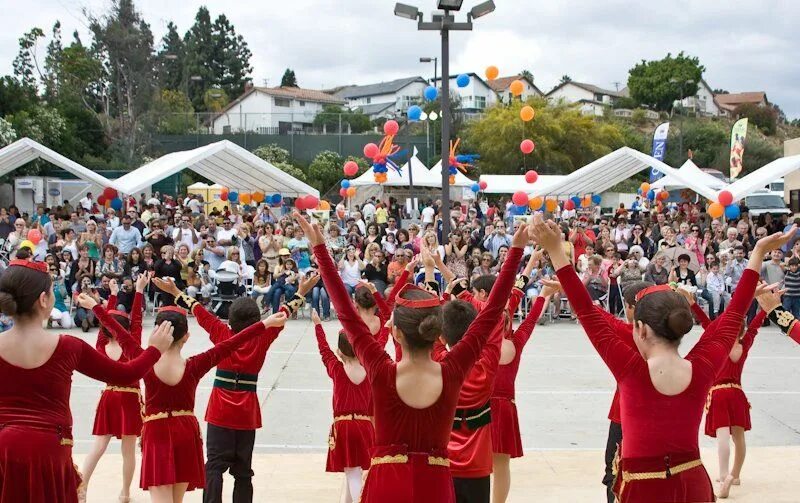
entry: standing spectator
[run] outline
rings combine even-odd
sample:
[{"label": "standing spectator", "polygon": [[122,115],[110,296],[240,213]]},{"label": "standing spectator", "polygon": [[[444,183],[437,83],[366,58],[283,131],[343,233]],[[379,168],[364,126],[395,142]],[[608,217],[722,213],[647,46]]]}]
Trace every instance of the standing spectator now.
[{"label": "standing spectator", "polygon": [[52,326],[53,322],[57,323],[60,328],[69,329],[73,327],[73,321],[69,313],[69,310],[65,302],[68,297],[69,293],[66,287],[63,275],[62,275],[58,264],[50,264],[49,270],[53,283],[54,305],[48,323],[48,329]]},{"label": "standing spectator", "polygon": [[588,291],[592,299],[597,302],[608,293],[608,280],[601,268],[602,264],[602,259],[596,255],[589,258],[588,267],[587,271],[583,273],[582,280]]},{"label": "standing spectator", "polygon": [[[261,251],[263,260],[265,259],[269,267],[269,273],[273,272],[278,263],[278,253],[283,246],[283,241],[282,237],[274,233],[275,227],[273,223],[267,222],[262,226],[262,233],[258,239],[258,245]],[[332,225],[328,229],[335,228],[338,230],[338,226]]]},{"label": "standing spectator", "polygon": [[628,241],[631,236],[631,230],[628,226],[627,214],[621,214],[617,219],[617,225],[614,229],[613,238],[617,250],[623,257],[627,256],[628,248]]},{"label": "standing spectator", "polygon": [[351,245],[346,250],[345,254],[339,262],[339,267],[340,275],[345,286],[351,295],[355,292],[356,287],[360,284],[361,272],[366,266],[359,256],[360,251]]},{"label": "standing spectator", "polygon": [[262,307],[262,311],[267,311],[270,298],[269,293],[272,281],[272,277],[269,270],[269,265],[265,259],[261,259],[256,264],[253,281],[253,289],[251,296],[258,301],[258,297],[262,297],[261,305]]},{"label": "standing spectator", "polygon": [[783,297],[783,308],[792,313],[795,318],[800,318],[800,258],[796,257],[792,257],[788,262],[788,269],[785,274],[784,279],[784,287],[786,291]]},{"label": "standing spectator", "polygon": [[511,243],[511,238],[506,233],[506,228],[504,222],[498,222],[494,227],[493,233],[484,239],[483,246],[485,250],[492,254],[492,257],[496,259],[501,246],[509,247]]},{"label": "standing spectator", "polygon": [[727,292],[726,283],[726,279],[720,271],[720,264],[716,261],[710,263],[710,268],[706,278],[706,285],[705,289],[711,297],[711,301],[709,304],[709,316],[713,321],[721,312],[723,305],[727,305],[731,297]]},{"label": "standing spectator", "polygon": [[89,248],[86,244],[79,246],[79,258],[71,265],[70,278],[68,282],[72,287],[73,292],[78,293],[84,280],[88,280],[89,285],[94,284],[96,263],[89,256]]},{"label": "standing spectator", "polygon": [[742,274],[748,265],[744,255],[744,248],[739,244],[733,248],[733,260],[728,263],[724,271],[724,275],[726,278],[726,284],[729,284],[731,291],[737,287]]},{"label": "standing spectator", "polygon": [[763,263],[761,274],[763,280],[768,284],[778,283],[782,287],[785,276],[785,272],[783,260],[783,252],[779,249],[771,251],[771,261]]},{"label": "standing spectator", "polygon": [[209,262],[210,268],[213,271],[218,270],[220,266],[225,259],[225,249],[217,244],[215,237],[210,232],[205,239],[205,259]]},{"label": "standing spectator", "polygon": [[84,198],[80,199],[79,204],[86,212],[90,212],[93,208],[94,203],[93,200],[93,196],[91,192],[88,192]]},{"label": "standing spectator", "polygon": [[742,247],[742,243],[737,239],[737,228],[729,227],[726,231],[727,238],[719,244],[719,250],[735,249],[737,247]]},{"label": "standing spectator", "polygon": [[117,247],[122,255],[127,255],[133,248],[140,247],[142,243],[142,236],[138,229],[137,229],[131,225],[131,217],[128,215],[123,215],[121,222],[121,227],[116,228],[112,233],[109,243]]},{"label": "standing spectator", "polygon": [[578,257],[586,253],[586,247],[589,245],[593,245],[595,238],[594,233],[587,232],[587,220],[585,217],[581,217],[576,227],[569,235],[569,240],[573,245],[575,249],[575,256]]},{"label": "standing spectator", "polygon": [[310,251],[309,241],[305,236],[303,230],[298,226],[294,231],[294,236],[286,244],[295,262],[297,268],[300,273],[304,274],[311,268]]},{"label": "standing spectator", "polygon": [[191,224],[191,217],[185,214],[181,216],[180,227],[175,229],[172,235],[172,239],[175,245],[179,245],[183,243],[189,246],[190,252],[198,245],[199,237],[196,230]]}]

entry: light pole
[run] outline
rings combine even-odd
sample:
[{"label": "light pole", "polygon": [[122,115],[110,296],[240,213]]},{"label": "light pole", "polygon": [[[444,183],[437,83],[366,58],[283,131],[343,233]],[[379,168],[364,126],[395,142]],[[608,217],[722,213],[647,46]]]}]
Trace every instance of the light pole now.
[{"label": "light pole", "polygon": [[429,22],[423,21],[423,15],[417,7],[399,3],[395,4],[394,15],[417,22],[418,31],[439,31],[441,35],[441,59],[442,65],[441,108],[442,125],[441,129],[442,181],[442,204],[441,208],[442,228],[442,244],[447,244],[449,240],[450,226],[449,150],[450,130],[452,119],[450,107],[449,72],[449,31],[472,31],[472,20],[487,15],[495,10],[494,0],[488,0],[473,7],[467,14],[467,22],[456,22],[452,13],[461,10],[463,0],[437,0],[437,7],[441,12],[433,13]]},{"label": "light pole", "polygon": [[[683,146],[683,112],[685,109],[683,106],[683,99],[685,99],[684,92],[684,85],[691,85],[695,84],[695,81],[691,79],[687,79],[686,81],[682,81],[674,77],[671,77],[669,82],[675,84],[675,83],[679,84],[680,92],[681,97],[679,102],[681,107],[681,116],[679,128],[680,135],[679,136],[679,160],[682,161],[684,153]],[[672,111],[674,116],[675,109],[674,102]]]},{"label": "light pole", "polygon": [[434,58],[426,57],[420,57],[419,60],[420,63],[428,63],[433,62],[434,64],[434,77],[432,83],[434,86],[437,79],[438,61],[438,57],[432,57]]}]

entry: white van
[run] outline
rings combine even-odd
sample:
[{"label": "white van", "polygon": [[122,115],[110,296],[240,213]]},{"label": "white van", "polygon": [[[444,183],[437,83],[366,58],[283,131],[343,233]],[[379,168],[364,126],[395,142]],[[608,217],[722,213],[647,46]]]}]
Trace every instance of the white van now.
[{"label": "white van", "polygon": [[786,214],[791,215],[792,212],[788,209],[783,197],[783,192],[777,193],[767,189],[763,189],[746,196],[744,201],[749,210],[750,216],[756,217],[762,214],[769,213],[775,216]]}]

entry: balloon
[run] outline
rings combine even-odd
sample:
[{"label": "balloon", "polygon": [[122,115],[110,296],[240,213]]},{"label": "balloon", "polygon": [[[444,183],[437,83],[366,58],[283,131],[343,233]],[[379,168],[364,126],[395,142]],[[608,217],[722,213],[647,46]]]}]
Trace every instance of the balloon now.
[{"label": "balloon", "polygon": [[602,199],[602,197],[598,194],[596,194],[592,196],[592,202],[597,205],[598,205],[601,203]]},{"label": "balloon", "polygon": [[[735,219],[739,218],[740,214],[740,210],[739,206],[735,204],[732,204],[725,207],[724,214],[727,219]],[[29,235],[30,237],[30,232]]]},{"label": "balloon", "polygon": [[436,99],[438,95],[438,91],[436,87],[432,86],[428,86],[424,91],[424,96],[428,101],[432,101]]},{"label": "balloon", "polygon": [[229,194],[228,192],[223,190],[223,191],[220,192],[220,200],[225,201],[227,201],[229,196]]},{"label": "balloon", "polygon": [[331,206],[329,202],[325,200],[321,200],[319,203],[319,209],[322,210],[330,210],[331,208]]},{"label": "balloon", "polygon": [[394,120],[388,120],[384,125],[384,130],[385,134],[390,135],[396,135],[399,130],[399,126],[397,122]]},{"label": "balloon", "polygon": [[309,194],[305,196],[305,205],[307,209],[316,209],[319,203],[319,199],[315,196]]},{"label": "balloon", "polygon": [[[364,156],[369,158],[373,158],[379,154],[379,150],[378,146],[374,143],[370,143],[366,144],[363,150]],[[349,161],[352,162],[354,161]]]},{"label": "balloon", "polygon": [[294,202],[295,208],[299,210],[299,211],[303,211],[306,209],[308,209],[306,205],[306,201],[304,197],[297,197]]},{"label": "balloon", "polygon": [[585,196],[581,201],[581,207],[583,208],[587,208],[592,205],[592,200],[590,196]]},{"label": "balloon", "polygon": [[239,193],[234,191],[228,193],[228,197],[229,201],[236,204],[239,198]]},{"label": "balloon", "polygon": [[646,192],[646,197],[650,200],[652,201],[655,200],[656,195],[654,190],[651,189]]},{"label": "balloon", "polygon": [[457,85],[459,88],[463,88],[469,85],[470,81],[470,78],[468,74],[459,74],[456,80]]},{"label": "balloon", "polygon": [[251,194],[249,193],[242,193],[239,198],[240,203],[244,205],[249,205],[249,204],[251,200]]},{"label": "balloon", "polygon": [[533,152],[535,145],[533,141],[529,139],[526,139],[521,142],[520,146],[520,150],[525,154],[529,154]]},{"label": "balloon", "polygon": [[355,187],[351,187],[347,189],[347,195],[348,197],[352,197],[356,194],[356,190]]},{"label": "balloon", "polygon": [[343,180],[341,183],[341,187],[345,189],[349,188],[351,186],[351,182],[348,180]]},{"label": "balloon", "polygon": [[340,196],[344,198],[345,197],[347,197],[347,189],[343,188],[342,187],[339,191]]},{"label": "balloon", "polygon": [[541,208],[544,202],[542,197],[538,196],[537,196],[530,199],[528,204],[530,209],[533,210],[537,210]]},{"label": "balloon", "polygon": [[499,70],[496,66],[492,65],[492,66],[487,67],[485,71],[485,74],[488,80],[493,80],[497,78],[499,74]]},{"label": "balloon", "polygon": [[515,205],[519,206],[523,206],[528,204],[528,197],[526,193],[522,191],[519,191],[514,193],[512,197],[512,201]]},{"label": "balloon", "polygon": [[524,83],[520,80],[515,80],[509,85],[509,89],[511,93],[515,96],[519,96],[523,93],[524,87]]},{"label": "balloon", "polygon": [[117,198],[118,194],[117,190],[111,187],[106,187],[103,191],[102,195],[108,200]]},{"label": "balloon", "polygon": [[643,193],[647,193],[650,189],[650,184],[646,182],[644,182],[640,185],[640,189],[641,187]]},{"label": "balloon", "polygon": [[731,192],[727,190],[724,190],[719,193],[718,198],[718,202],[722,205],[728,207],[733,203],[733,196]]},{"label": "balloon", "polygon": [[553,199],[549,199],[545,201],[545,207],[548,212],[553,212],[557,210],[558,204],[557,200]]},{"label": "balloon", "polygon": [[99,195],[97,199],[97,203],[102,206],[103,206],[106,204],[107,198],[102,194],[100,195]]},{"label": "balloon", "polygon": [[568,211],[574,210],[576,205],[572,199],[568,199],[564,204],[564,209]]},{"label": "balloon", "polygon": [[713,202],[708,206],[707,213],[713,218],[720,218],[724,213],[725,209],[721,204],[717,202]]},{"label": "balloon", "polygon": [[479,192],[480,188],[480,185],[477,183],[473,183],[471,186],[471,188],[472,192],[476,193]]},{"label": "balloon", "polygon": [[420,107],[416,105],[413,105],[408,108],[407,113],[408,119],[412,121],[418,121],[421,117],[422,111],[421,107]]},{"label": "balloon", "polygon": [[659,200],[664,201],[669,198],[669,194],[668,191],[663,190],[657,194],[659,195],[657,196]]},{"label": "balloon", "polygon": [[117,197],[117,198],[112,199],[110,204],[113,209],[118,211],[123,209],[123,203],[122,199],[121,199]]},{"label": "balloon", "polygon": [[523,121],[527,122],[533,119],[535,115],[535,111],[534,110],[531,106],[527,105],[520,110],[520,117]]},{"label": "balloon", "polygon": [[534,170],[530,170],[525,173],[525,179],[527,183],[531,184],[535,183],[538,179],[538,173]]},{"label": "balloon", "polygon": [[277,205],[281,203],[282,202],[282,198],[281,194],[276,193],[271,196],[271,202],[273,205]]},{"label": "balloon", "polygon": [[37,229],[31,229],[30,231],[29,229],[27,236],[28,240],[32,242],[35,246],[36,245],[41,241],[42,237],[41,231]]},{"label": "balloon", "polygon": [[[348,176],[355,176],[356,173],[358,173],[358,164],[354,161],[347,161],[344,165],[344,174]],[[367,147],[364,147],[365,156],[366,154]],[[374,143],[370,143],[370,145],[375,145]],[[371,157],[370,155],[366,157]],[[378,148],[377,146],[374,148]]]},{"label": "balloon", "polygon": [[31,251],[35,250],[35,245],[29,240],[25,240],[20,243],[19,249],[26,248],[27,248]]},{"label": "balloon", "polygon": [[252,195],[252,200],[256,203],[260,203],[264,201],[265,197],[265,196],[264,192],[259,191],[255,191]]},{"label": "balloon", "polygon": [[488,183],[485,181],[480,181],[479,184],[480,189],[482,190],[486,190],[487,186],[488,188]]}]

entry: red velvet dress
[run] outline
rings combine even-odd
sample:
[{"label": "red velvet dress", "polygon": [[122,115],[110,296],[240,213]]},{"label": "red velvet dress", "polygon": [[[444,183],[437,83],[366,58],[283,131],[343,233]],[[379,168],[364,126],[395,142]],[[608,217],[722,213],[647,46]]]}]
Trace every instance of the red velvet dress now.
[{"label": "red velvet dress", "polygon": [[[396,296],[401,288],[407,283],[410,273],[408,270],[404,269],[398,277],[387,299],[384,300],[379,292],[375,292],[373,295],[376,301],[378,308],[378,315],[381,321],[381,328],[377,338],[378,342],[384,348],[391,335],[389,330],[385,325],[391,316],[395,302]],[[402,357],[402,349],[398,342],[392,337],[392,341],[395,349],[395,361],[399,361]]]},{"label": "red velvet dress", "polygon": [[[705,434],[711,437],[716,437],[717,428],[736,426],[742,427],[746,431],[751,429],[750,404],[741,386],[741,379],[743,367],[758,331],[767,315],[762,309],[757,314],[752,320],[742,341],[742,352],[738,362],[733,362],[730,357],[726,358],[716,377],[708,397],[706,405]],[[692,304],[692,310],[698,320],[705,329],[711,322],[697,304]]]},{"label": "red velvet dress", "polygon": [[31,369],[24,369],[11,364],[0,358],[0,503],[77,503],[77,488],[80,482],[80,477],[72,461],[72,418],[70,408],[70,394],[72,374],[74,370],[100,381],[131,382],[143,376],[161,356],[156,347],[142,350],[140,356],[128,362],[113,362],[79,339],[61,334],[53,355],[41,366]]},{"label": "red velvet dress", "polygon": [[[143,490],[155,486],[188,483],[187,491],[205,487],[205,475],[202,439],[197,418],[193,415],[197,384],[207,372],[236,349],[253,337],[277,337],[277,328],[266,329],[261,323],[257,323],[202,353],[186,359],[184,373],[180,381],[173,386],[163,383],[153,371],[145,373],[145,421],[142,432],[142,458],[140,486]],[[126,331],[99,306],[94,308],[94,312],[104,327],[108,327],[128,355],[134,355],[143,350],[132,341]],[[151,420],[147,418],[167,412],[167,417]],[[176,411],[181,415],[172,415]]]},{"label": "red velvet dress", "polygon": [[532,333],[544,307],[544,298],[537,297],[526,318],[520,325],[507,339],[513,343],[515,350],[515,355],[511,362],[499,365],[491,400],[491,414],[492,418],[491,427],[492,449],[495,454],[506,454],[513,458],[522,457],[523,451],[517,409],[515,402],[515,381],[518,373],[522,352]]},{"label": "red velvet dress", "polygon": [[[748,268],[743,274],[729,307],[706,331],[685,358],[692,364],[692,376],[689,386],[682,392],[673,396],[667,396],[657,391],[652,383],[647,362],[634,350],[617,336],[613,325],[597,312],[587,292],[571,265],[560,269],[557,274],[574,310],[592,343],[616,378],[619,388],[624,437],[620,470],[615,488],[621,502],[687,502],[714,501],[714,492],[706,470],[699,462],[698,432],[706,397],[719,368],[727,357],[736,339],[753,296],[759,275]],[[645,480],[626,480],[625,473],[664,473],[663,478],[652,478]]]},{"label": "red velvet dress", "polygon": [[480,355],[482,347],[501,314],[512,287],[521,252],[517,247],[511,249],[490,297],[489,305],[470,326],[463,338],[441,362],[442,391],[435,403],[428,407],[419,409],[406,405],[399,396],[396,387],[396,365],[374,339],[356,312],[326,247],[318,244],[313,251],[329,294],[357,356],[364,366],[373,392],[376,444],[372,451],[372,464],[361,497],[361,503],[397,503],[432,502],[453,503],[455,496],[447,458],[447,448],[460,389],[467,374]]},{"label": "red velvet dress", "polygon": [[[140,436],[142,428],[142,417],[143,405],[139,381],[131,382],[107,382],[97,406],[92,434],[98,436],[111,435],[117,438],[128,435]],[[136,344],[141,345],[142,321],[142,309],[143,295],[137,292],[134,297],[130,325],[130,336]],[[108,356],[105,350],[109,340],[102,328],[98,333],[96,348],[101,354]],[[127,355],[123,352],[118,361],[125,362],[130,360]],[[115,303],[110,297],[108,305],[112,307]]]},{"label": "red velvet dress", "polygon": [[333,396],[332,401],[334,421],[331,426],[328,442],[329,446],[326,467],[326,472],[343,472],[345,468],[360,467],[365,470],[370,466],[370,450],[374,444],[375,432],[372,420],[373,409],[371,388],[367,379],[358,384],[354,384],[347,375],[343,364],[331,350],[327,342],[325,333],[321,325],[316,325],[315,332],[319,351],[327,372],[333,383]]}]

